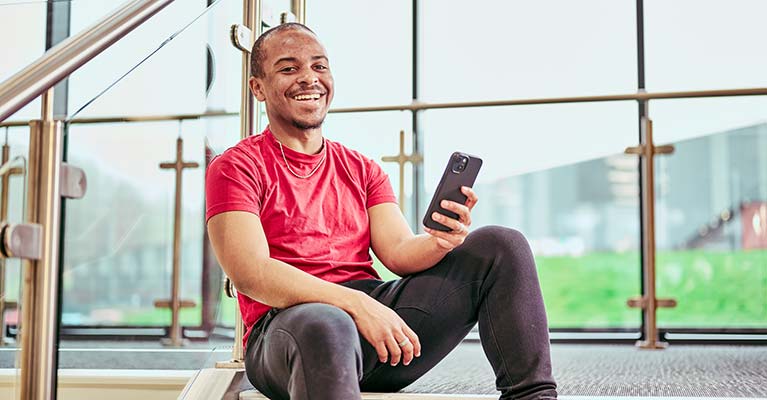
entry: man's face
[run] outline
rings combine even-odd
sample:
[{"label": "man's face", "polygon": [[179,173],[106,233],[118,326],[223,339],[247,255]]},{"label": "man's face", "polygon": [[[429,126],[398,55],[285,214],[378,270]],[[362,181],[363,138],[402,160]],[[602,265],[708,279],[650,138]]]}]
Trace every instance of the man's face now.
[{"label": "man's face", "polygon": [[333,80],[325,50],[314,35],[304,30],[294,29],[277,33],[267,38],[263,46],[265,56],[262,62],[263,78],[252,77],[250,81],[251,88],[258,101],[265,101],[270,124],[286,128],[290,126],[303,130],[319,128],[324,120],[333,96]]}]

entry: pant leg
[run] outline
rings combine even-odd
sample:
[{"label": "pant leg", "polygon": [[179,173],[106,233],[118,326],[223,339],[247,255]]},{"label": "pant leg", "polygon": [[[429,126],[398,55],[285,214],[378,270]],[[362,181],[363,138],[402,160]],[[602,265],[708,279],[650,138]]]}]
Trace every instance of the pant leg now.
[{"label": "pant leg", "polygon": [[370,291],[370,295],[395,310],[418,335],[422,345],[422,355],[407,366],[400,364],[395,367],[378,362],[376,352],[366,341],[362,340],[364,376],[361,384],[363,391],[396,391],[412,383],[444,358],[466,335],[478,320],[482,347],[496,374],[496,385],[503,399],[537,399],[556,398],[556,384],[551,373],[547,320],[533,257],[526,240],[519,232],[501,227],[485,227],[471,233],[463,244],[451,252],[433,268],[395,281],[387,282]]},{"label": "pant leg", "polygon": [[246,373],[251,383],[262,393],[271,399],[312,400],[360,400],[359,380],[362,375],[362,358],[359,338],[355,323],[347,313],[334,306],[318,303],[299,304],[283,310],[272,310],[267,316],[259,332],[251,332],[245,356]]}]

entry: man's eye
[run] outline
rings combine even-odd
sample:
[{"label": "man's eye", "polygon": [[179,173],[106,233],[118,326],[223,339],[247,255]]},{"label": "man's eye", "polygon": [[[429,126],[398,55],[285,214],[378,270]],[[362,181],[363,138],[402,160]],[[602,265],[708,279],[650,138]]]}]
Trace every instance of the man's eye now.
[{"label": "man's eye", "polygon": [[280,72],[291,72],[296,70],[296,68],[294,67],[286,67],[281,69],[280,68]]},{"label": "man's eye", "polygon": [[317,65],[316,64],[315,69],[322,70],[327,70],[328,68],[327,66],[321,65]]}]

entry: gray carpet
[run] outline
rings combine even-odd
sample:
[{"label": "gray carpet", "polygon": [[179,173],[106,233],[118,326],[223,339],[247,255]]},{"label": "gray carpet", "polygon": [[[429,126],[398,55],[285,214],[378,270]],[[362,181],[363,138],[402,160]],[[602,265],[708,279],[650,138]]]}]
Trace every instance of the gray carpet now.
[{"label": "gray carpet", "polygon": [[[640,350],[628,345],[559,345],[552,345],[553,367],[561,395],[580,396],[734,397],[767,397],[767,346],[691,346],[675,345],[663,351]],[[424,393],[431,392],[454,393],[495,394],[493,371],[484,359],[480,345],[475,343],[466,343],[455,350],[433,370],[404,390],[407,392]]]},{"label": "gray carpet", "polygon": [[[570,345],[558,344],[552,346],[552,358],[560,395],[580,396],[729,397],[767,397],[767,346],[695,346],[673,345],[668,349],[660,351],[639,350],[630,345]],[[137,343],[69,342],[61,346],[66,349],[60,353],[60,368],[109,369],[194,369],[212,367],[216,361],[230,359],[228,344],[194,344],[180,352],[168,352],[154,342],[139,344],[143,349],[133,350],[124,347],[136,347]],[[493,373],[478,343],[463,343],[434,369],[403,391],[412,393],[450,393],[495,394]],[[15,352],[3,349],[0,353],[0,368],[13,368]],[[101,351],[105,347],[116,351]]]}]

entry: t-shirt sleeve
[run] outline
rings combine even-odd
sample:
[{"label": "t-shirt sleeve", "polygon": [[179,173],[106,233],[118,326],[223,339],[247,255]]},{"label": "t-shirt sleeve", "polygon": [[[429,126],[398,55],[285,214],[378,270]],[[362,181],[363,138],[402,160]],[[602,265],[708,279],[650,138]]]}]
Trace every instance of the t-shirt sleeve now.
[{"label": "t-shirt sleeve", "polygon": [[230,211],[241,211],[250,212],[256,215],[260,215],[262,190],[255,163],[246,157],[235,153],[226,153],[212,160],[206,172],[206,222],[215,215]]},{"label": "t-shirt sleeve", "polygon": [[387,174],[383,171],[381,167],[372,160],[368,160],[368,176],[366,188],[367,196],[366,209],[382,203],[389,202],[397,203],[397,199],[393,190]]}]

